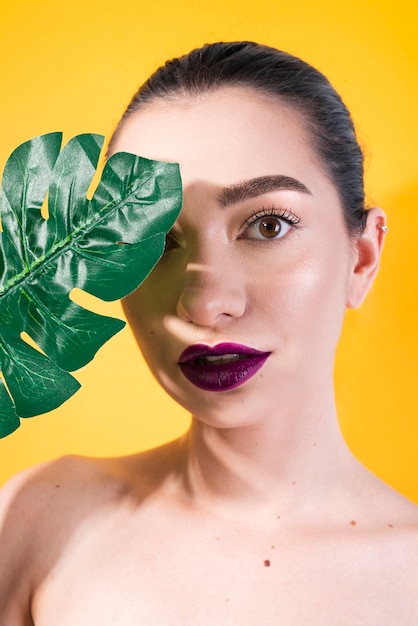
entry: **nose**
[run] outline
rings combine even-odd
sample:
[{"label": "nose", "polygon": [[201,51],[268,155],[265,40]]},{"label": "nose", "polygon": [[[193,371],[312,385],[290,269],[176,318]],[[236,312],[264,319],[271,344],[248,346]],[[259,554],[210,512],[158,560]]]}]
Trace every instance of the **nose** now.
[{"label": "nose", "polygon": [[177,302],[177,314],[180,319],[200,326],[213,327],[242,316],[246,308],[246,293],[244,284],[230,268],[220,268],[221,263],[215,264],[188,263],[186,270],[185,280]]}]

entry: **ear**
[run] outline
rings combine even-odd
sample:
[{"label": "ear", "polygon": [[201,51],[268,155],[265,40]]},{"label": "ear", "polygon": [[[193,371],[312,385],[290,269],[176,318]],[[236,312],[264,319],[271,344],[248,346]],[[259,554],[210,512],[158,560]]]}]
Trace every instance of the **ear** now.
[{"label": "ear", "polygon": [[353,265],[348,287],[346,307],[350,308],[355,308],[361,305],[370,288],[379,269],[380,259],[386,233],[387,233],[386,220],[386,216],[383,210],[377,207],[370,209],[367,213],[367,219],[366,226],[362,234],[358,236],[354,243],[354,252]]}]

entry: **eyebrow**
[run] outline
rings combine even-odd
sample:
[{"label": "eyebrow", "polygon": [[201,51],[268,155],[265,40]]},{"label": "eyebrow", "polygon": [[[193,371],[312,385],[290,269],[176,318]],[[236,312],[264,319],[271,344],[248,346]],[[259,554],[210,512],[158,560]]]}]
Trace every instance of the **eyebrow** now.
[{"label": "eyebrow", "polygon": [[275,191],[296,191],[307,194],[312,195],[308,188],[297,179],[283,175],[268,175],[246,180],[224,188],[217,194],[217,199],[220,205],[225,208],[232,205],[246,200],[251,199],[263,194]]}]

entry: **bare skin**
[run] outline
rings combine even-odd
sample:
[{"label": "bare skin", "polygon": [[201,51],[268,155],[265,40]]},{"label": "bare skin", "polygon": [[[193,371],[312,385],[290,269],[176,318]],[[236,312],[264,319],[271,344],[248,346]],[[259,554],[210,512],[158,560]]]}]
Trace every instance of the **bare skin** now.
[{"label": "bare skin", "polygon": [[[372,283],[379,264],[385,215],[378,208],[370,211],[365,234],[354,241],[347,235],[337,194],[314,157],[300,119],[287,109],[241,89],[230,89],[195,100],[151,105],[124,125],[115,149],[132,151],[154,158],[181,162],[185,205],[173,233],[174,245],[140,289],[124,302],[128,319],[154,374],[167,391],[193,413],[192,428],[183,438],[156,450],[126,458],[101,460],[68,457],[31,470],[15,478],[3,490],[0,508],[0,623],[9,626],[160,625],[209,626],[309,625],[316,626],[415,626],[418,622],[418,516],[416,507],[373,476],[352,457],[339,431],[333,396],[333,358],[345,307],[359,305]],[[177,358],[187,345],[201,342],[213,345],[221,341],[241,342],[272,353],[259,373],[235,390],[216,394],[197,388],[178,371]],[[311,192],[273,190],[225,209],[217,200],[221,191],[244,180],[277,173],[296,178]],[[300,217],[299,225],[284,228],[278,240],[266,242],[248,215],[279,204]]]},{"label": "bare skin", "polygon": [[[2,542],[1,623],[13,626],[55,626],[58,615],[60,625],[120,624],[203,625],[309,624],[414,626],[418,616],[417,517],[414,507],[389,490],[340,450],[345,460],[327,459],[325,472],[318,484],[306,471],[280,481],[280,494],[264,494],[246,479],[247,471],[235,476],[216,458],[206,459],[225,480],[225,489],[209,495],[206,488],[200,490],[192,469],[184,464],[188,442],[184,440],[144,455],[108,461],[68,458],[27,474],[5,517]],[[332,465],[345,466],[350,482],[330,472]],[[316,442],[317,458],[324,458],[321,442]]]}]

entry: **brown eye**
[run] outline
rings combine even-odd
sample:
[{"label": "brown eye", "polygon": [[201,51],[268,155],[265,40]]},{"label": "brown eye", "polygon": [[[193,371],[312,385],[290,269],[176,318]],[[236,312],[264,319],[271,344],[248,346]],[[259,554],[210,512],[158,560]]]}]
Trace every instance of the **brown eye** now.
[{"label": "brown eye", "polygon": [[282,229],[282,225],[279,219],[273,216],[269,217],[263,218],[259,220],[259,231],[262,236],[266,238],[275,238],[280,233]]},{"label": "brown eye", "polygon": [[281,239],[292,228],[292,224],[288,222],[285,218],[275,215],[266,215],[257,218],[251,223],[246,226],[243,236],[246,239],[259,240],[263,241],[268,240]]}]

